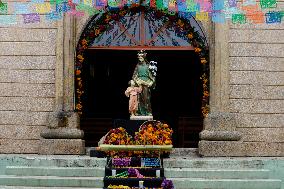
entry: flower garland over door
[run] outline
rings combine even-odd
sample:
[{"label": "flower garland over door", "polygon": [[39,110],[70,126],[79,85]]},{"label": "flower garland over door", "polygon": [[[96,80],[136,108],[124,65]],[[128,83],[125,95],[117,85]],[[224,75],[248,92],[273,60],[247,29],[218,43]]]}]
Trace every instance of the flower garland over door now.
[{"label": "flower garland over door", "polygon": [[[111,9],[101,14],[94,16],[85,29],[78,43],[77,50],[75,68],[75,110],[81,115],[83,107],[81,98],[84,93],[84,88],[81,75],[82,71],[82,67],[84,62],[85,50],[94,46],[101,48],[121,47],[142,49],[149,48],[157,48],[165,46],[169,46],[173,48],[177,48],[192,49],[199,55],[202,66],[202,70],[200,78],[202,81],[202,88],[203,92],[201,112],[205,118],[209,112],[209,53],[206,45],[206,41],[204,37],[200,35],[198,31],[191,25],[188,19],[193,17],[190,14],[186,13],[182,15],[180,14],[168,14],[159,10],[134,4],[130,7],[124,7],[115,9]],[[147,27],[143,24],[139,26],[137,25],[126,24],[132,22],[136,19],[141,19],[142,14],[143,15],[142,19],[145,19]],[[142,28],[143,37],[135,35],[138,27]],[[114,31],[113,38],[112,40],[108,35],[102,34],[111,32]],[[157,28],[153,28],[155,20],[158,20]],[[144,35],[143,31],[147,29],[148,34]],[[117,27],[119,29],[122,35],[119,35]],[[139,14],[140,18],[136,18]]]}]

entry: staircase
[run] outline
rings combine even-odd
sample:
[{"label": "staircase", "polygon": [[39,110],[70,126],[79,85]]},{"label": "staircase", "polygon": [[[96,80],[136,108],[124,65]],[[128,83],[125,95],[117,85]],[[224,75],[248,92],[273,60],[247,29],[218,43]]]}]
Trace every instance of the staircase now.
[{"label": "staircase", "polygon": [[[84,156],[52,156],[4,155],[0,155],[0,189],[46,189],[51,187],[54,189],[70,189],[103,188],[103,178],[105,173],[104,169],[106,164],[106,158],[96,158]],[[192,157],[184,156],[188,159],[178,156],[173,156],[168,159],[164,159],[165,176],[169,179],[173,180],[176,189],[281,189],[281,180],[271,178],[271,170],[265,168],[263,159],[253,158],[208,158]]]},{"label": "staircase", "polygon": [[164,160],[165,175],[168,179],[173,180],[174,186],[179,189],[281,189],[281,180],[275,179],[270,179],[270,170],[262,168],[262,162],[258,160],[246,160],[245,158],[241,159],[219,158],[208,158],[186,159],[178,157]]},{"label": "staircase", "polygon": [[[51,187],[54,189],[67,189],[102,188],[103,186],[104,168],[106,164],[106,159],[102,158],[92,158],[85,156],[26,156],[28,157],[22,156],[18,157],[14,157],[8,162],[12,162],[13,165],[6,166],[4,174],[0,176],[0,189],[46,189]],[[1,159],[0,162],[1,165]]]}]

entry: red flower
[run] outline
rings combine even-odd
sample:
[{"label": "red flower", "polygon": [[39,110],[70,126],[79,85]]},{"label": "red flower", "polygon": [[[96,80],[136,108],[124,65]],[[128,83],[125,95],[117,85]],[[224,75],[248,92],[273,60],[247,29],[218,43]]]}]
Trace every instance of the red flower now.
[{"label": "red flower", "polygon": [[103,25],[100,25],[99,28],[102,32],[103,31],[107,28]]},{"label": "red flower", "polygon": [[116,21],[120,20],[119,19],[119,16],[115,14],[111,15],[111,18]]},{"label": "red flower", "polygon": [[93,32],[90,32],[89,36],[92,38],[95,37],[95,32],[91,31]]}]

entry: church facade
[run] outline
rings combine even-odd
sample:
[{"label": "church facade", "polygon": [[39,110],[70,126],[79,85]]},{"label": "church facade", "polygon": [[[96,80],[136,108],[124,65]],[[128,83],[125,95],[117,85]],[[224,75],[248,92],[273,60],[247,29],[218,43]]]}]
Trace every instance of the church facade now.
[{"label": "church facade", "polygon": [[[75,66],[78,53],[77,47],[83,32],[92,18],[87,16],[75,18],[75,17],[66,16],[61,20],[54,22],[47,22],[43,21],[39,24],[19,24],[12,27],[0,27],[0,58],[0,91],[1,99],[0,114],[0,153],[15,154],[85,154],[84,134],[80,126],[80,116],[76,108],[78,92],[76,86],[77,80]],[[209,102],[209,114],[204,118],[202,131],[199,135],[198,149],[200,154],[204,156],[284,156],[284,41],[284,23],[278,24],[218,24],[210,22],[202,22],[201,24],[208,42],[209,60],[210,93]]]}]

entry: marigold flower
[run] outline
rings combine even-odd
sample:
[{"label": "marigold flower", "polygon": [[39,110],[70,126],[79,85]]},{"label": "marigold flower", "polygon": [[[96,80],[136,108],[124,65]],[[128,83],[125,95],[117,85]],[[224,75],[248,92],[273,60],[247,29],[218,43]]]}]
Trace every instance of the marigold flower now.
[{"label": "marigold flower", "polygon": [[193,35],[194,34],[190,33],[186,36],[190,39],[193,39]]},{"label": "marigold flower", "polygon": [[201,58],[201,64],[206,64],[207,62],[205,58]]},{"label": "marigold flower", "polygon": [[81,111],[82,109],[82,105],[78,103],[76,106],[76,110],[77,110]]},{"label": "marigold flower", "polygon": [[197,48],[194,49],[196,53],[198,53],[202,51],[201,49],[197,47]]},{"label": "marigold flower", "polygon": [[86,43],[88,43],[86,39],[82,39],[81,42],[81,44],[84,46],[88,44]]},{"label": "marigold flower", "polygon": [[100,30],[99,29],[95,29],[95,35],[99,35],[100,34]]},{"label": "marigold flower", "polygon": [[81,70],[76,70],[76,74],[77,76],[81,74]]},{"label": "marigold flower", "polygon": [[111,16],[110,15],[106,15],[105,22],[107,23],[111,20]]},{"label": "marigold flower", "polygon": [[203,96],[208,97],[209,96],[209,92],[208,91],[204,91],[203,94]]},{"label": "marigold flower", "polygon": [[120,17],[121,16],[124,16],[126,13],[125,9],[124,11],[119,12]]},{"label": "marigold flower", "polygon": [[79,62],[83,62],[84,60],[83,56],[79,54],[80,55],[77,55],[78,60]]},{"label": "marigold flower", "polygon": [[178,19],[177,24],[181,27],[185,26],[184,25],[184,22],[180,19]]}]

